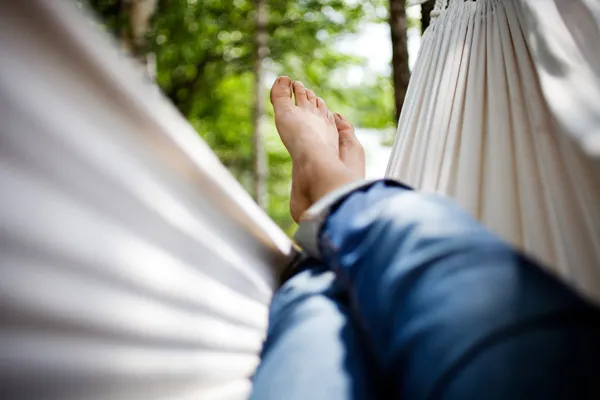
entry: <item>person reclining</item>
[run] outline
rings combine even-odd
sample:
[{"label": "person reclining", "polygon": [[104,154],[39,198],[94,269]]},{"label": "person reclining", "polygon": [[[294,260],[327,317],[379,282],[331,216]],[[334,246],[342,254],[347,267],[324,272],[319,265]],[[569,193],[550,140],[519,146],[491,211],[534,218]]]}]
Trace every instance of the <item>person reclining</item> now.
[{"label": "person reclining", "polygon": [[275,81],[271,93],[277,129],[294,162],[290,206],[292,217],[301,224],[295,238],[310,257],[295,266],[274,297],[270,308],[269,325],[260,365],[254,377],[253,399],[370,399],[379,398],[420,399],[600,399],[600,311],[533,261],[492,234],[445,197],[419,193],[399,182],[388,180],[364,181],[364,153],[348,120],[329,111],[325,102],[299,82],[282,75]]}]

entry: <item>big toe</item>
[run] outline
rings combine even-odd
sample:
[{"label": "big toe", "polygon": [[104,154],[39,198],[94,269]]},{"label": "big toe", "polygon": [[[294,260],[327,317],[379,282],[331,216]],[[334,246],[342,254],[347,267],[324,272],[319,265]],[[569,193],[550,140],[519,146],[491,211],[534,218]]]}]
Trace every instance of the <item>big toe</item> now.
[{"label": "big toe", "polygon": [[292,95],[292,80],[287,76],[279,76],[271,88],[270,99],[273,105],[276,113],[285,110],[289,109],[293,106]]}]

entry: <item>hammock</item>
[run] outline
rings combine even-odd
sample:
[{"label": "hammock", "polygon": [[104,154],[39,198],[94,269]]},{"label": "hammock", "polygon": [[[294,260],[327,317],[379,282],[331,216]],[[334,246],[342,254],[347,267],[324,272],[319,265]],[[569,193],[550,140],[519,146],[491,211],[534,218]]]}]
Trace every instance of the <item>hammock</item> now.
[{"label": "hammock", "polygon": [[[281,269],[293,259],[292,243],[256,205],[181,116],[94,27],[67,1],[27,0],[0,0],[0,251],[0,398],[81,399],[85,398],[136,399],[237,399],[247,397],[266,328],[268,304]],[[415,129],[451,143],[460,136],[481,142],[473,131],[460,130],[459,117],[480,122],[482,108],[460,106],[466,92],[481,90],[476,84],[492,84],[481,71],[469,75],[475,84],[466,85],[465,65],[475,57],[450,58],[449,44],[462,46],[459,35],[473,38],[473,30],[464,26],[474,23],[481,35],[484,20],[475,18],[481,4],[459,6],[470,13],[465,23],[452,30],[443,10],[427,35],[411,87],[390,171],[410,161],[429,167],[420,176],[411,168],[406,180],[425,189],[445,192],[465,203],[473,189],[460,172],[467,166],[475,174],[479,162],[443,157],[443,149],[430,138],[428,151]],[[546,147],[538,154],[532,147],[533,133],[523,134],[515,153],[498,146],[510,160],[506,169],[531,171],[529,155],[546,168],[542,183],[553,197],[542,197],[534,172],[518,180],[521,197],[545,200],[572,237],[558,237],[587,255],[600,247],[589,239],[598,210],[591,206],[597,193],[579,148],[557,133],[555,121],[589,151],[594,138],[585,138],[567,112],[561,114],[561,104],[544,104],[535,75],[544,63],[526,68],[532,79],[515,82],[532,95],[525,111],[543,128],[535,145]],[[532,231],[552,238],[549,209],[532,209]],[[504,200],[513,183],[496,164],[484,174],[500,173],[494,193]],[[507,110],[506,85],[491,105],[504,116],[519,112],[517,107]],[[496,198],[485,197],[484,217],[499,206]],[[504,218],[513,218],[520,205],[511,203],[502,210]],[[534,132],[523,119],[511,119],[523,132]],[[586,123],[598,128],[591,102]],[[566,175],[559,183],[547,177],[555,173]],[[573,260],[571,249],[553,242]],[[513,38],[527,55],[527,42]],[[431,184],[436,169],[443,184]],[[405,152],[415,144],[413,161]],[[568,91],[575,101],[583,95]],[[573,215],[579,225],[567,225]],[[567,204],[570,214],[558,210]],[[446,145],[455,152],[463,147]],[[417,119],[417,112],[431,121]],[[445,28],[452,36],[439,35]],[[435,94],[439,101],[426,100]],[[529,178],[531,188],[521,181]]]},{"label": "hammock", "polygon": [[0,211],[0,398],[37,399],[215,399],[246,398],[250,389],[249,379],[258,363],[267,323],[268,307],[280,268],[288,264],[292,255],[291,241],[258,207],[183,118],[150,83],[144,81],[136,67],[119,55],[98,29],[67,1],[0,0],[0,186],[2,193]]},{"label": "hammock", "polygon": [[600,301],[600,167],[600,55],[598,51],[600,11],[600,3],[586,0],[437,0],[432,15],[432,23],[425,34],[398,125],[398,131],[386,175],[399,179],[424,191],[441,193],[452,197],[490,229],[548,265],[558,274],[588,296]]}]

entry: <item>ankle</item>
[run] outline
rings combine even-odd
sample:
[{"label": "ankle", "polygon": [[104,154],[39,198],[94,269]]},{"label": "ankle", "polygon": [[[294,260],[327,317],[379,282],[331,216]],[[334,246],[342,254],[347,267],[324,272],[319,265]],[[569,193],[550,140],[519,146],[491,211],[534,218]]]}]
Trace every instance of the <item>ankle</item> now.
[{"label": "ankle", "polygon": [[336,189],[356,180],[356,176],[337,158],[316,158],[306,160],[303,164],[298,166],[299,170],[298,176],[302,179],[304,188],[305,195],[310,200],[311,205],[329,193]]}]

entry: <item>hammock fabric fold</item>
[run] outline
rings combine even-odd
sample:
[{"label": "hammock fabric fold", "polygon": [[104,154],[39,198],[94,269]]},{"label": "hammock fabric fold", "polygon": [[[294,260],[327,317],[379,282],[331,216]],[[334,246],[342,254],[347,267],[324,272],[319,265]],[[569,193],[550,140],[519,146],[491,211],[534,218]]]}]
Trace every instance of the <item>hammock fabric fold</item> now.
[{"label": "hammock fabric fold", "polygon": [[[581,57],[568,59],[571,66],[564,65],[563,81],[548,75],[549,62],[542,57],[540,30],[549,28],[542,3],[561,3],[561,1],[475,0],[437,1],[430,27],[424,36],[398,126],[398,132],[386,174],[423,190],[450,196],[493,231],[547,264],[557,273],[589,296],[600,300],[600,175],[593,168],[593,146],[585,146],[599,138],[597,118],[600,101],[600,85],[592,67]],[[585,94],[596,101],[573,113],[592,129],[585,132],[564,107],[564,97],[580,105],[584,100],[581,85],[568,85],[568,78],[576,71],[587,71],[589,91]],[[545,50],[560,56],[569,45],[565,40],[572,36],[567,27],[553,26],[560,31],[551,37],[564,42],[544,41]],[[592,30],[589,37],[583,37],[581,47],[589,40],[600,39]]]},{"label": "hammock fabric fold", "polygon": [[269,303],[279,270],[288,263],[292,254],[291,241],[258,207],[183,118],[125,57],[121,57],[93,23],[81,16],[72,2],[37,0],[0,0],[0,247],[0,398],[37,399],[226,399],[247,397],[266,330]]}]

